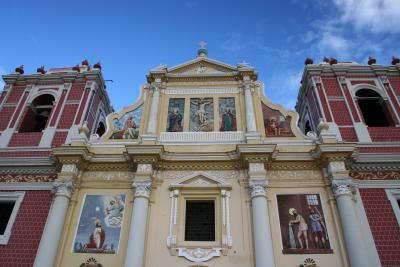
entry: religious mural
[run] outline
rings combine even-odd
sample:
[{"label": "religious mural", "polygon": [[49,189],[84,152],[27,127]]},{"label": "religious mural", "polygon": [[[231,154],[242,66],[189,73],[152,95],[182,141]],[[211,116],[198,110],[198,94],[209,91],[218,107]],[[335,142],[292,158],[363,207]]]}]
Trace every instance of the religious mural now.
[{"label": "religious mural", "polygon": [[91,253],[114,254],[118,253],[121,229],[123,219],[125,204],[125,195],[85,195],[85,197],[74,241],[73,250],[74,253]]},{"label": "religious mural", "polygon": [[264,123],[265,133],[266,136],[279,136],[290,137],[294,136],[294,135],[291,130],[290,126],[291,122],[291,117],[289,116],[284,116],[279,110],[275,110],[262,103],[262,107]]},{"label": "religious mural", "polygon": [[278,195],[277,198],[281,231],[283,250],[283,254],[321,254],[332,253],[330,245],[329,238],[319,195],[317,194],[295,194],[290,195]]},{"label": "religious mural", "polygon": [[167,132],[182,132],[183,130],[183,120],[184,116],[185,100],[184,98],[172,98],[170,99],[169,100],[168,110],[167,127]]},{"label": "religious mural", "polygon": [[114,128],[113,129],[113,133],[111,137],[111,139],[136,139],[139,137],[139,133],[142,113],[143,113],[143,104],[136,108],[136,109],[126,113],[119,119],[114,119],[113,124]]},{"label": "religious mural", "polygon": [[228,97],[230,98],[219,98],[219,102],[220,126],[220,131],[235,131],[237,130],[236,121],[236,116],[235,101],[233,97]]},{"label": "religious mural", "polygon": [[214,115],[213,98],[190,98],[190,121],[189,123],[190,131],[197,132],[209,132],[215,130],[213,125],[214,121]]}]

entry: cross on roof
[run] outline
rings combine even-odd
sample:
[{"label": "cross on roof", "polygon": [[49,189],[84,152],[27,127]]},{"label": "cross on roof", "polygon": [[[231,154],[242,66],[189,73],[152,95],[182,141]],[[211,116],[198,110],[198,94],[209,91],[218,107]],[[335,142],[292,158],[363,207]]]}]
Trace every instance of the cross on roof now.
[{"label": "cross on roof", "polygon": [[204,41],[200,41],[199,45],[200,43],[200,48],[203,49],[205,49],[205,45],[208,44]]}]

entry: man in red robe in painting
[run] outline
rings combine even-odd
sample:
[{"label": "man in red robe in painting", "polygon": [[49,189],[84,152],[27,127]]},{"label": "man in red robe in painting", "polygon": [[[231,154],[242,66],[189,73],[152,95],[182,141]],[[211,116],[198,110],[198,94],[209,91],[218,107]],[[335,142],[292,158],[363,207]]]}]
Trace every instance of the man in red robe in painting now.
[{"label": "man in red robe in painting", "polygon": [[95,227],[94,231],[90,236],[89,238],[89,242],[86,246],[86,248],[93,249],[101,249],[103,246],[105,239],[105,232],[101,225],[101,221],[97,219],[95,222]]}]

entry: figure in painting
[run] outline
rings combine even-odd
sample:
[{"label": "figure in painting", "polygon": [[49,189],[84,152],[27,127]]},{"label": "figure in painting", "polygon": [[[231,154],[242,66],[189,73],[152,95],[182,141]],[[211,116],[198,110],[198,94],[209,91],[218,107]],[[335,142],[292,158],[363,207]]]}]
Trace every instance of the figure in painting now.
[{"label": "figure in painting", "polygon": [[168,118],[169,126],[167,130],[169,132],[182,132],[183,130],[182,123],[183,117],[180,113],[178,108],[174,108],[172,112],[168,115]]},{"label": "figure in painting", "polygon": [[207,112],[206,110],[208,105],[212,104],[213,102],[212,98],[207,99],[203,98],[198,98],[200,99],[191,99],[190,103],[192,107],[195,107],[195,111],[192,114],[196,120],[197,121],[190,122],[194,124],[190,128],[195,131],[207,132],[213,130],[213,126],[210,122],[210,120],[209,116],[212,116],[212,112]]},{"label": "figure in painting", "polygon": [[138,138],[138,130],[136,129],[137,127],[135,121],[132,119],[134,118],[130,116],[126,121],[124,126],[124,130],[123,139],[134,139]]},{"label": "figure in painting", "polygon": [[[313,208],[309,207],[310,213],[309,217],[311,225],[311,231],[314,237],[315,243],[317,248],[326,248],[326,242],[324,234],[325,225],[323,221],[323,218],[320,213],[316,207]],[[319,242],[321,239],[321,245],[320,242]]]},{"label": "figure in painting", "polygon": [[90,235],[88,244],[86,244],[86,248],[93,249],[101,249],[103,246],[105,239],[105,232],[103,228],[102,229],[101,221],[98,219],[96,219],[95,222],[95,227],[93,233]]},{"label": "figure in painting", "polygon": [[221,116],[221,122],[220,131],[236,131],[236,120],[235,116],[231,111],[229,108],[228,109],[224,109],[224,113]]},{"label": "figure in painting", "polygon": [[297,237],[300,245],[300,249],[302,249],[304,248],[302,240],[302,236],[303,236],[305,243],[305,248],[307,249],[309,248],[308,243],[307,230],[308,232],[308,226],[305,220],[302,215],[298,214],[296,209],[294,208],[290,208],[289,210],[289,214],[295,217],[295,219],[290,221],[289,222],[289,226],[293,225],[294,224],[298,224],[298,232]]},{"label": "figure in painting", "polygon": [[121,227],[121,226],[123,215],[124,206],[121,200],[118,196],[115,196],[114,199],[110,200],[109,204],[107,205],[105,209],[105,213],[106,217],[104,219],[107,226],[115,228],[116,227]]}]

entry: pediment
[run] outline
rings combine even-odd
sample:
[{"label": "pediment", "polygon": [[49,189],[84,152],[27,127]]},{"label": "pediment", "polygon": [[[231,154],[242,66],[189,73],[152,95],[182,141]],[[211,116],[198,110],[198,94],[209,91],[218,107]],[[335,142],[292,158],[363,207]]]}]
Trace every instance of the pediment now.
[{"label": "pediment", "polygon": [[237,68],[233,66],[214,60],[206,58],[197,58],[193,60],[168,69],[168,74],[195,75],[219,74],[228,74],[237,71]]},{"label": "pediment", "polygon": [[222,179],[210,176],[209,174],[202,172],[194,172],[194,173],[184,177],[178,180],[170,185],[170,188],[191,187],[194,188],[199,187],[214,188],[231,188],[231,185]]}]

